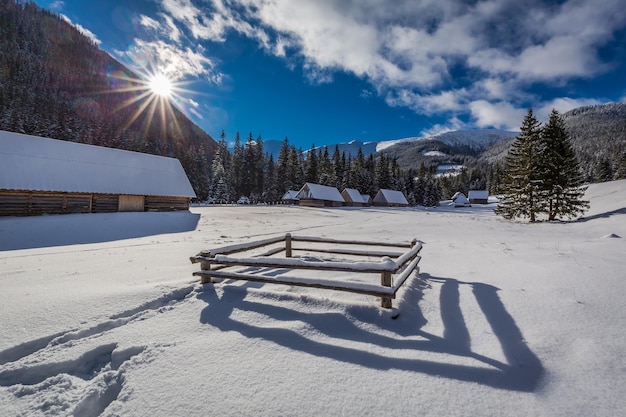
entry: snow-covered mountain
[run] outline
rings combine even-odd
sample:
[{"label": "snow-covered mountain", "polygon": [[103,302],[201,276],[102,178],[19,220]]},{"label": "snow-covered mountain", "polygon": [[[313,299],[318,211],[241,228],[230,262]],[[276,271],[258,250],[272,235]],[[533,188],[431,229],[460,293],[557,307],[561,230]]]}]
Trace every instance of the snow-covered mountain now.
[{"label": "snow-covered mountain", "polygon": [[[491,129],[479,129],[475,130],[463,130],[451,131],[432,136],[411,137],[392,140],[365,142],[354,140],[344,143],[325,145],[330,153],[334,152],[335,146],[339,147],[339,152],[348,155],[356,156],[359,150],[363,152],[364,156],[369,156],[370,154],[383,151],[388,152],[394,152],[394,147],[398,147],[403,150],[417,146],[421,148],[429,143],[433,145],[430,152],[441,152],[438,145],[442,144],[450,147],[459,148],[463,147],[475,151],[480,151],[488,148],[497,142],[503,139],[514,137],[517,133],[515,132]],[[271,154],[276,158],[284,141],[269,140],[264,142],[264,151]]]},{"label": "snow-covered mountain", "polygon": [[451,146],[466,146],[475,150],[480,150],[488,148],[500,140],[515,136],[518,133],[509,131],[490,129],[477,129],[475,130],[464,130],[450,131],[436,135],[420,137],[413,137],[402,139],[378,142],[376,149],[378,152],[383,151],[397,145],[406,144],[423,141],[436,141]]}]

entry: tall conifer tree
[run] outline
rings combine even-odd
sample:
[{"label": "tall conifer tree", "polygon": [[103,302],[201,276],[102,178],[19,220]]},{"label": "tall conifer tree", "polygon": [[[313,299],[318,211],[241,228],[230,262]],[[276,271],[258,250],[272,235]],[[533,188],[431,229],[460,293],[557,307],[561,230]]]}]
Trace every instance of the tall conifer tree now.
[{"label": "tall conifer tree", "polygon": [[582,214],[589,207],[588,202],[583,200],[586,187],[584,187],[580,164],[566,128],[564,121],[558,111],[552,110],[548,122],[544,127],[542,132],[540,149],[541,153],[541,162],[540,173],[544,180],[541,186],[541,194],[545,209],[548,215],[548,220],[555,220],[562,217],[575,218]]},{"label": "tall conifer tree", "polygon": [[530,108],[522,123],[519,134],[513,143],[506,159],[506,170],[503,188],[503,198],[496,210],[497,213],[508,219],[520,217],[529,218],[530,222],[535,222],[537,214],[543,210],[539,192],[542,183],[542,179],[539,174],[539,159],[538,154],[542,129],[540,124]]}]

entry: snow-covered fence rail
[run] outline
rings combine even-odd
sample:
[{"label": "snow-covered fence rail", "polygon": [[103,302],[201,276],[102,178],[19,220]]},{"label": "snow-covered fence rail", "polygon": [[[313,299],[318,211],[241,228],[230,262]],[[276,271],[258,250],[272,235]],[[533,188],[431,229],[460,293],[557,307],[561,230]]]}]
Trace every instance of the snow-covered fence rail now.
[{"label": "snow-covered fence rail", "polygon": [[[201,283],[211,283],[213,278],[240,280],[335,290],[377,296],[381,298],[381,307],[392,308],[392,301],[399,289],[415,270],[419,271],[418,264],[421,258],[419,254],[423,245],[415,239],[408,243],[394,243],[342,240],[286,234],[278,237],[202,251],[197,255],[190,258],[191,263],[201,263],[201,270],[192,274],[201,277]],[[380,274],[380,284],[341,279],[288,276],[284,274],[292,270],[334,271],[361,274]],[[294,257],[296,251],[309,253],[314,252],[355,257],[377,258],[374,260],[332,259],[316,260]],[[274,276],[261,275],[255,272],[259,268],[273,268],[282,271]],[[403,253],[380,248],[406,249]],[[261,248],[266,250],[262,253],[250,254],[250,252]],[[282,252],[286,253],[285,258],[271,257]],[[247,256],[230,256],[241,252],[248,252]],[[248,267],[243,270],[224,270],[237,267]]]}]

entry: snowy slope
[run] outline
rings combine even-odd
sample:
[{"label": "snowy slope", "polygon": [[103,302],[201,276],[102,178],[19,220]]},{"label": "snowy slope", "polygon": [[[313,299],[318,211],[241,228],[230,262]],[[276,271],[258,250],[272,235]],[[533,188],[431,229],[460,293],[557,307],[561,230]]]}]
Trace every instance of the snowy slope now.
[{"label": "snowy slope", "polygon": [[[593,207],[584,220],[576,222],[527,224],[506,222],[492,214],[492,206],[425,209],[262,207],[201,207],[189,213],[124,213],[0,219],[0,415],[161,416],[249,415],[262,416],[376,415],[423,416],[560,416],[623,415],[626,411],[624,362],[626,271],[626,180],[590,186],[587,195]],[[396,242],[417,237],[424,242],[421,276],[410,279],[393,304],[401,315],[394,321],[374,297],[328,291],[227,281],[201,286],[190,274],[197,269],[187,258],[204,249],[269,237],[288,232],[306,235]]]},{"label": "snowy slope", "polygon": [[429,140],[434,141],[438,141],[451,146],[468,146],[473,149],[485,149],[497,142],[503,139],[516,136],[515,132],[491,129],[480,129],[476,130],[463,130],[451,131],[432,136],[422,137],[415,137],[388,141],[378,142],[376,149],[379,152],[401,143],[406,143]]}]

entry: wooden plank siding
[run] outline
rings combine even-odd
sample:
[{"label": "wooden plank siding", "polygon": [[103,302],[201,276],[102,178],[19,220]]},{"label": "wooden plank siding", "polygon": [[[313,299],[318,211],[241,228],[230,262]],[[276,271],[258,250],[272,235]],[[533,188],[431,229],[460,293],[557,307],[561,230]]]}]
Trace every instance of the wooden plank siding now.
[{"label": "wooden plank siding", "polygon": [[0,215],[5,216],[22,216],[48,214],[89,213],[91,210],[91,194],[54,193],[34,192],[22,192],[16,191],[4,192],[0,191]]},{"label": "wooden plank siding", "polygon": [[183,197],[135,196],[108,194],[62,193],[31,191],[0,190],[0,216],[27,216],[47,214],[94,213],[112,213],[120,211],[158,211],[189,210],[189,198]]},{"label": "wooden plank siding", "polygon": [[190,199],[185,197],[177,197],[155,196],[145,196],[145,211],[165,211],[188,210],[189,206]]},{"label": "wooden plank siding", "polygon": [[94,194],[92,202],[92,213],[110,213],[117,212],[119,205],[119,196],[112,194]]}]

